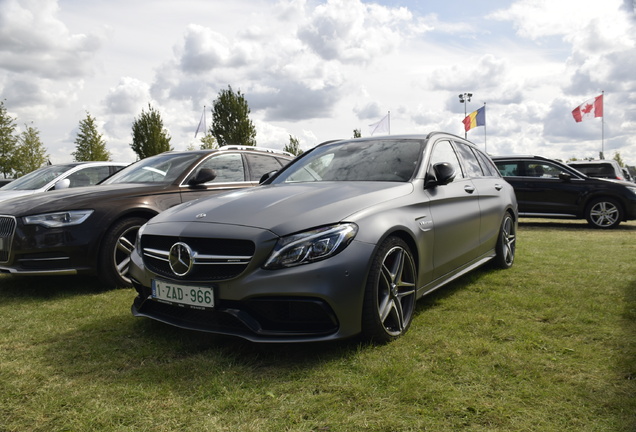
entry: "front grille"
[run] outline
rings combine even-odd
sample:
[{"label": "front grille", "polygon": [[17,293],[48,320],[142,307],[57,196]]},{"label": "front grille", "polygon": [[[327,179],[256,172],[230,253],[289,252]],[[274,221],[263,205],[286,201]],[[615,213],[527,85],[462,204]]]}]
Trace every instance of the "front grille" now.
[{"label": "front grille", "polygon": [[[199,238],[147,235],[142,237],[141,241],[144,263],[149,270],[159,275],[173,279],[188,281],[217,281],[230,279],[236,277],[243,272],[249,263],[255,251],[255,244],[249,240]],[[194,264],[189,273],[182,277],[176,275],[170,267],[168,259],[170,248],[177,242],[186,243],[195,254]]]},{"label": "front grille", "polygon": [[12,241],[16,226],[16,219],[11,216],[0,216],[0,262],[7,262],[9,259]]}]

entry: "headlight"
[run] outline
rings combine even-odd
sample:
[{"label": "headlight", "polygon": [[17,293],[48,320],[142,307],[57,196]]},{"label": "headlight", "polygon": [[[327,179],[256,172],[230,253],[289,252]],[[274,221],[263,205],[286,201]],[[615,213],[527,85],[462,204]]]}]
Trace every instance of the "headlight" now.
[{"label": "headlight", "polygon": [[276,245],[271,255],[264,265],[265,269],[276,269],[296,266],[326,259],[335,255],[347,247],[356,234],[358,229],[357,225],[350,223],[345,223],[316,229],[296,234],[281,238]]},{"label": "headlight", "polygon": [[77,225],[83,223],[93,212],[93,210],[76,210],[74,211],[68,211],[36,215],[23,217],[23,221],[25,225],[38,224],[49,228],[69,226]]}]

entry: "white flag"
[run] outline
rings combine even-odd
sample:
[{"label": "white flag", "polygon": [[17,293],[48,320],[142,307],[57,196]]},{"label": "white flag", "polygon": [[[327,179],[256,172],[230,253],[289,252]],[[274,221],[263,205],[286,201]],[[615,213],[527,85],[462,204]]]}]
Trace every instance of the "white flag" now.
[{"label": "white flag", "polygon": [[373,124],[369,125],[370,131],[370,135],[372,136],[376,134],[390,134],[390,113],[389,113],[379,121]]},{"label": "white flag", "polygon": [[195,132],[194,138],[196,138],[201,128],[202,125],[203,127],[202,129],[204,133],[207,133],[206,129],[205,108],[204,106],[200,121]]}]

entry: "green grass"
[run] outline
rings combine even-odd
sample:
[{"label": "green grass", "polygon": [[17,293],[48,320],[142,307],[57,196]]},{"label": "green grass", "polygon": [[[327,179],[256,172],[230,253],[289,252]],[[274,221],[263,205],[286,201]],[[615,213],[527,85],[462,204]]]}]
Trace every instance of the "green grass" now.
[{"label": "green grass", "polygon": [[526,219],[520,224],[516,265],[506,272],[484,268],[420,301],[411,329],[402,339],[382,347],[352,342],[291,345],[256,345],[237,339],[184,331],[130,315],[133,290],[103,290],[90,278],[17,278],[0,275],[0,431],[375,431],[636,431],[636,222],[629,223],[611,231],[592,230],[583,222],[538,221]]}]

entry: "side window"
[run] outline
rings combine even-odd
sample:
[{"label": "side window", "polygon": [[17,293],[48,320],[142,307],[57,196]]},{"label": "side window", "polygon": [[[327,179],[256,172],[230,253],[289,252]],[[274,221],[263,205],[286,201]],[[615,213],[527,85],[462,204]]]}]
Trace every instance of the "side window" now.
[{"label": "side window", "polygon": [[240,182],[245,182],[245,172],[241,154],[235,153],[224,153],[222,154],[216,154],[204,162],[199,169],[205,168],[214,170],[216,173],[216,177],[211,183]]},{"label": "side window", "polygon": [[445,162],[450,163],[456,171],[456,179],[464,178],[463,172],[457,156],[454,149],[449,141],[439,141],[435,143],[435,146],[431,155],[429,169],[432,173],[432,168],[434,164]]},{"label": "side window", "polygon": [[520,172],[524,169],[519,169],[519,163],[510,161],[511,162],[497,161],[495,163],[501,175],[505,177],[510,177],[521,176]]},{"label": "side window", "polygon": [[462,159],[468,176],[472,178],[478,178],[484,176],[480,165],[476,157],[469,146],[465,144],[461,143],[455,143],[455,144]]},{"label": "side window", "polygon": [[282,166],[276,158],[272,156],[253,154],[245,154],[249,168],[250,174],[250,180],[255,181],[259,181],[262,176],[267,173],[275,170],[279,170]]},{"label": "side window", "polygon": [[543,162],[537,163],[533,162],[529,162],[526,167],[526,171],[525,176],[531,177],[548,178],[558,178],[561,171],[559,168],[549,163]]},{"label": "side window", "polygon": [[499,171],[497,169],[490,158],[480,151],[476,149],[472,149],[474,153],[477,157],[485,176],[492,177],[500,177]]},{"label": "side window", "polygon": [[90,186],[96,184],[110,175],[110,166],[100,166],[98,167],[89,167],[73,173],[67,177],[69,179],[71,188],[73,187]]}]

